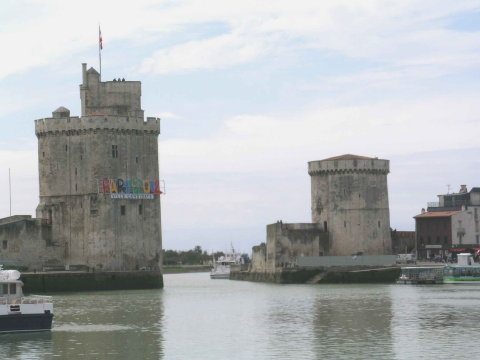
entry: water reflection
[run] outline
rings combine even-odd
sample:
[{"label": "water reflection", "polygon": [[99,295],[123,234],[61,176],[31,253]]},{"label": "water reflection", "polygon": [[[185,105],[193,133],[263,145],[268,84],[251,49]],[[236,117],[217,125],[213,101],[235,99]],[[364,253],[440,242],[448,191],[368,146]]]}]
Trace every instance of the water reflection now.
[{"label": "water reflection", "polygon": [[366,286],[346,285],[340,286],[333,285],[329,286],[321,286],[314,305],[314,323],[317,354],[321,354],[322,359],[388,359],[393,357],[392,339],[390,329],[392,314],[390,293],[385,291],[385,286]]},{"label": "water reflection", "polygon": [[119,291],[55,295],[56,315],[52,332],[0,335],[0,359],[137,359],[163,359],[167,360],[200,359],[258,360],[315,359],[433,359],[437,360],[459,358],[478,359],[476,336],[480,314],[480,286],[459,286],[351,285],[279,285],[223,280],[210,280],[207,274],[179,274],[165,276],[165,290]]},{"label": "water reflection", "polygon": [[394,319],[392,323],[392,329],[395,347],[396,359],[424,358],[429,359],[433,358],[437,360],[457,358],[468,359],[474,359],[478,358],[476,334],[479,328],[478,323],[480,316],[480,310],[478,306],[480,302],[480,287],[469,285],[432,285],[428,286],[391,286],[390,290],[392,295]]},{"label": "water reflection", "polygon": [[163,306],[161,289],[150,291],[117,291],[54,295],[55,311],[53,331],[41,333],[10,334],[0,337],[0,358],[17,359],[48,359],[54,357],[62,359],[113,359],[117,360],[128,359],[159,359],[163,358],[162,337]]},{"label": "water reflection", "polygon": [[48,357],[48,355],[53,355],[52,336],[52,332],[37,332],[33,333],[2,334],[0,334],[0,359],[35,359]]}]

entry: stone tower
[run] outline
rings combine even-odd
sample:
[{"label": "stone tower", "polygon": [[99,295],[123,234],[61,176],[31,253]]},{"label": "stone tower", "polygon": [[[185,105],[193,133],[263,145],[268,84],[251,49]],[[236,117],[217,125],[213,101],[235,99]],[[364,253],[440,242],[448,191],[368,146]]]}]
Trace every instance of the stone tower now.
[{"label": "stone tower", "polygon": [[52,117],[34,121],[38,144],[40,199],[36,217],[45,219],[52,224],[52,234],[55,241],[65,247],[64,263],[66,267],[87,267],[96,271],[111,270],[159,269],[161,262],[161,215],[159,181],[158,136],[160,132],[160,118],[145,118],[141,105],[141,81],[101,81],[98,71],[82,64],[83,81],[80,86],[81,116],[71,116],[68,109],[61,107],[54,111]]},{"label": "stone tower", "polygon": [[360,253],[367,255],[386,254],[391,254],[391,243],[387,181],[387,175],[389,171],[389,161],[380,159],[353,155],[343,155],[322,160],[309,162],[308,170],[311,180],[312,222],[323,224],[324,230],[330,232],[330,255],[345,256]]}]

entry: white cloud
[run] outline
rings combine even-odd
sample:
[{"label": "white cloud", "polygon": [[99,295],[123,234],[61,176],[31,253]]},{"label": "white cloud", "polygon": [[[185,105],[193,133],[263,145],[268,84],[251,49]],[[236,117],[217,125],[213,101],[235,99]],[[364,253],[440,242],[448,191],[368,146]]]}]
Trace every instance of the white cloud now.
[{"label": "white cloud", "polygon": [[[457,94],[453,96],[436,97],[406,101],[391,101],[362,106],[345,106],[308,109],[284,116],[270,115],[240,115],[225,121],[224,126],[211,136],[202,140],[176,139],[160,141],[161,177],[165,179],[169,189],[164,199],[165,219],[171,227],[178,229],[196,228],[200,229],[213,223],[217,228],[251,226],[260,228],[279,219],[290,222],[310,222],[310,181],[307,171],[307,162],[347,153],[391,159],[390,189],[392,225],[398,229],[412,230],[412,217],[428,201],[435,201],[436,187],[443,187],[445,182],[459,183],[463,180],[473,185],[479,173],[472,161],[480,150],[476,144],[476,137],[480,130],[480,111],[476,105],[479,94]],[[465,157],[456,160],[458,153]]]},{"label": "white cloud", "polygon": [[167,112],[165,111],[163,112],[159,112],[158,115],[161,119],[179,119],[183,118],[181,116],[171,112]]},{"label": "white cloud", "polygon": [[[236,2],[215,0],[166,2],[139,0],[134,3],[113,1],[71,1],[67,4],[61,0],[41,1],[17,2],[3,9],[2,30],[0,34],[0,42],[5,50],[0,63],[0,78],[35,67],[57,62],[73,53],[90,48],[93,55],[97,50],[98,24],[101,22],[105,48],[119,40],[139,42],[146,40],[149,45],[156,44],[156,50],[140,65],[143,70],[159,73],[192,71],[198,69],[224,68],[253,61],[262,57],[293,53],[303,48],[315,48],[328,52],[333,51],[351,57],[405,64],[427,59],[435,62],[446,53],[454,53],[471,61],[478,57],[478,33],[457,32],[445,29],[444,18],[463,12],[478,10],[478,2],[468,0],[451,2],[447,1],[386,1],[374,0],[357,2],[345,1],[259,1],[247,0]],[[188,41],[172,46],[162,46],[164,35],[190,30],[194,25],[221,23],[227,25],[229,29],[226,33],[214,35],[205,39]],[[451,65],[459,59],[452,58],[447,62]],[[22,19],[20,26],[11,18]],[[24,11],[22,6],[34,10]]]},{"label": "white cloud", "polygon": [[[329,76],[329,69],[318,69],[320,75],[311,73],[312,80],[302,87],[294,85],[296,69],[287,67],[289,86],[301,91],[322,89],[327,96],[312,100],[312,91],[307,91],[311,104],[285,114],[269,112],[246,106],[242,114],[230,117],[210,136],[195,140],[187,139],[192,130],[184,132],[186,137],[160,141],[161,177],[167,181],[164,220],[168,226],[200,228],[213,223],[212,228],[252,226],[261,227],[280,218],[289,221],[309,221],[309,179],[306,170],[306,162],[348,152],[388,158],[410,153],[436,152],[447,149],[464,149],[462,153],[475,153],[479,129],[478,92],[468,93],[466,89],[446,89],[444,96],[435,96],[422,91],[423,98],[409,99],[401,88],[413,89],[416,82],[479,68],[479,33],[448,29],[450,17],[478,10],[478,1],[389,1],[381,0],[349,1],[254,1],[194,0],[163,2],[148,0],[129,2],[84,0],[86,1],[26,1],[27,14],[19,1],[10,10],[2,6],[0,38],[4,51],[0,60],[0,79],[40,66],[47,72],[56,67],[65,68],[64,60],[81,52],[96,61],[98,25],[101,21],[106,54],[114,47],[125,50],[125,58],[130,58],[134,49],[141,49],[144,58],[132,60],[128,66],[148,72],[166,74],[232,68],[262,59],[268,63],[261,68],[267,71],[272,59],[282,66],[293,59],[303,62],[302,52],[322,53],[336,58],[365,59],[372,67]],[[38,177],[35,146],[32,142],[23,152],[0,151],[0,162],[4,175],[0,175],[0,185],[5,190],[8,167],[13,168],[13,213],[33,213],[38,202]],[[412,207],[424,206],[424,200],[417,201],[421,194],[432,201],[429,187],[423,187],[411,198],[402,197],[415,185],[414,177],[422,171],[425,181],[443,184],[448,172],[442,162],[428,157],[420,157],[421,166],[409,157],[389,178],[394,179],[401,172],[416,171],[393,182],[392,207],[394,217],[411,220]],[[4,96],[0,116],[6,117],[22,108],[45,102],[39,93],[29,97],[25,91]],[[168,111],[151,111],[152,104],[146,110],[165,119],[178,119],[176,130],[192,125],[183,109],[168,105]],[[397,91],[389,100],[359,99],[372,87]],[[8,216],[8,193],[4,190],[0,208],[1,216]],[[473,179],[474,170],[468,171],[469,159],[458,162],[466,165],[457,172]],[[223,30],[201,32],[196,26],[216,24]],[[218,94],[214,106],[225,107],[223,94]],[[223,107],[218,113],[240,114],[237,109],[226,111]],[[208,123],[212,129],[212,119],[197,119]],[[449,166],[455,166],[455,159],[449,158]],[[352,91],[354,100],[343,95]],[[266,82],[264,92],[273,91]],[[284,110],[283,104],[278,104],[279,112]],[[197,114],[205,113],[200,105]],[[472,82],[465,86],[476,88]]]},{"label": "white cloud", "polygon": [[255,60],[264,54],[267,46],[262,40],[242,34],[228,34],[201,41],[193,41],[157,51],[149,58],[145,60],[141,66],[141,71],[146,72],[150,72],[159,74],[190,71],[198,69],[213,69],[224,68],[248,62]]},{"label": "white cloud", "polygon": [[[480,130],[480,111],[476,105],[479,94],[458,94],[450,96],[406,101],[392,101],[360,106],[327,107],[311,110],[306,110],[284,116],[241,115],[227,120],[224,127],[210,137],[200,140],[174,139],[161,142],[162,166],[169,172],[207,173],[218,170],[237,172],[250,172],[261,171],[266,168],[279,170],[287,166],[295,166],[295,162],[309,160],[347,153],[385,157],[397,154],[452,149],[467,148],[476,143],[476,137]],[[452,136],[452,120],[456,129],[462,132],[462,136]]]}]

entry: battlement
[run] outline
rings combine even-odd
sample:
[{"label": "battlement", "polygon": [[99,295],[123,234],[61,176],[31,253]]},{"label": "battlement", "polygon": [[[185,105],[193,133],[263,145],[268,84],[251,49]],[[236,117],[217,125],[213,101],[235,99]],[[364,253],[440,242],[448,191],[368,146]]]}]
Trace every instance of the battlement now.
[{"label": "battlement", "polygon": [[389,174],[389,160],[375,158],[371,158],[352,155],[341,156],[317,161],[312,161],[308,163],[308,172],[310,176],[319,175],[324,175],[332,173],[370,173]]},{"label": "battlement", "polygon": [[96,115],[115,115],[138,116],[143,117],[143,111],[141,108],[141,81],[125,81],[125,79],[115,79],[112,81],[101,82],[100,75],[94,68],[87,69],[87,63],[82,65],[82,76],[83,82],[80,86],[81,110],[81,116]]},{"label": "battlement", "polygon": [[67,135],[78,135],[90,133],[107,132],[134,133],[148,133],[156,135],[160,135],[160,118],[148,117],[145,122],[142,118],[134,118],[127,116],[114,116],[92,115],[94,116],[70,117],[58,117],[46,118],[35,120],[35,132],[38,137],[44,136]]}]

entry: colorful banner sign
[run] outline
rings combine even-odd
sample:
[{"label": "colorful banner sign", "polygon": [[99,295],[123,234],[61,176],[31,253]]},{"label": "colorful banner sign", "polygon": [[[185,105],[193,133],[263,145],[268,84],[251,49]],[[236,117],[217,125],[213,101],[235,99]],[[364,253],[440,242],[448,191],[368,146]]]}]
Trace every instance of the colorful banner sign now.
[{"label": "colorful banner sign", "polygon": [[116,179],[103,178],[98,180],[98,192],[104,194],[110,194],[111,198],[120,199],[153,199],[155,194],[162,194],[160,187],[160,180],[154,180],[128,179],[125,180],[120,178]]}]

